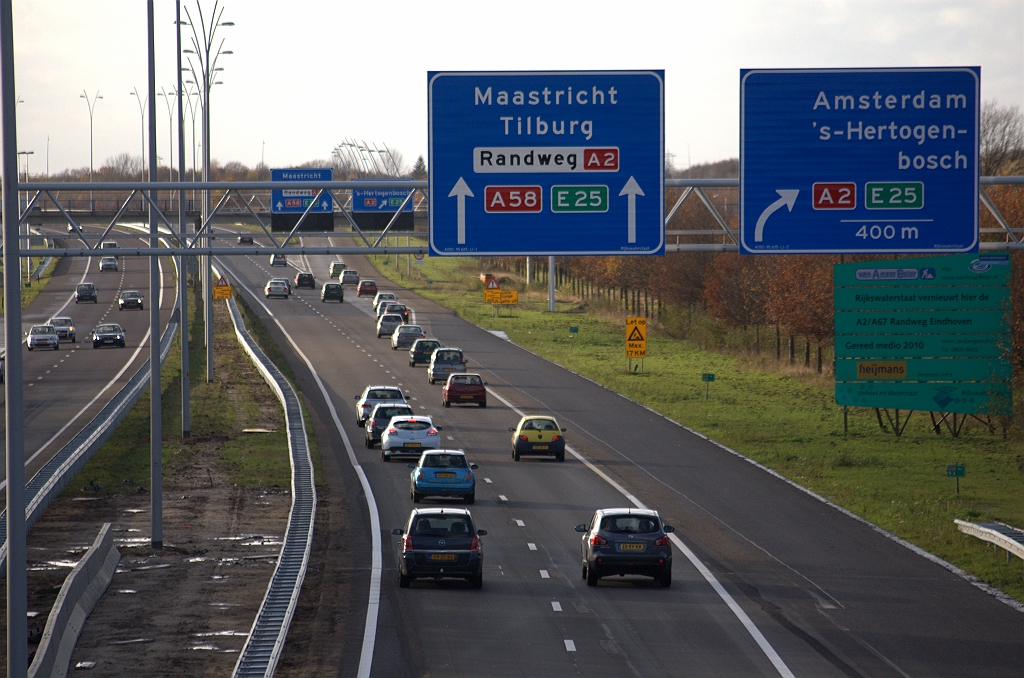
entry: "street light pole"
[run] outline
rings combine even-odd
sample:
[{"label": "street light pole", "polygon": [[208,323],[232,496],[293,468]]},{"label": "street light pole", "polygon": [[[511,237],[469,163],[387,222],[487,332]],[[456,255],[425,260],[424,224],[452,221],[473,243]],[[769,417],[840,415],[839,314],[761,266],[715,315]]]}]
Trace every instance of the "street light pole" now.
[{"label": "street light pole", "polygon": [[[93,180],[93,121],[95,106],[98,99],[103,99],[98,90],[91,101],[83,88],[83,94],[79,97],[86,100],[89,112],[90,128],[90,184]],[[95,212],[94,192],[90,189],[90,211]]]},{"label": "street light pole", "polygon": [[[182,438],[190,438],[190,395],[189,312],[187,279],[188,273],[187,268],[188,258],[179,255],[178,262],[178,290],[180,302],[181,390],[181,414]],[[177,101],[178,151],[179,183],[182,178],[185,166],[184,123],[181,46],[181,0],[176,0],[177,84],[178,97]],[[187,224],[184,189],[180,189],[178,195],[179,223],[179,237],[182,244],[187,242]]]},{"label": "street light pole", "polygon": [[145,137],[145,109],[148,97],[142,96],[138,93],[137,88],[133,87],[133,91],[129,94],[135,96],[139,105],[140,113],[141,146],[142,152],[140,167],[140,181],[144,181],[146,168],[146,161],[145,148],[146,144]]},{"label": "street light pole", "polygon": [[[31,259],[21,259],[19,256],[19,277],[23,282],[31,282]],[[25,162],[25,178],[26,184],[29,180],[29,156],[35,153],[32,151],[18,151],[17,156],[24,156]],[[28,203],[28,198],[27,193],[19,192],[19,212],[23,215]],[[20,228],[24,236],[30,235],[29,230],[29,226],[26,220]],[[19,240],[19,247],[23,245],[30,247],[30,240],[23,241]],[[19,160],[19,174],[20,172],[20,158]]]},{"label": "street light pole", "polygon": [[[199,63],[198,73],[189,56],[189,67],[196,83],[200,87],[202,102],[202,126],[203,180],[208,183],[211,179],[210,124],[210,97],[215,78],[218,71],[223,70],[216,67],[217,61],[222,54],[227,55],[234,52],[223,49],[224,43],[223,39],[214,53],[213,47],[217,28],[223,26],[234,26],[233,22],[222,21],[223,10],[217,0],[214,4],[208,27],[203,15],[201,5],[197,5],[199,16],[198,30],[186,6],[185,12],[192,30],[192,50],[183,50],[187,54],[194,55]],[[212,259],[208,254],[203,268],[204,278],[204,306],[207,383],[212,382],[214,365],[213,353],[212,272]],[[210,191],[204,188],[202,203],[202,222],[205,226],[210,218]],[[206,236],[208,243],[211,236]]]}]

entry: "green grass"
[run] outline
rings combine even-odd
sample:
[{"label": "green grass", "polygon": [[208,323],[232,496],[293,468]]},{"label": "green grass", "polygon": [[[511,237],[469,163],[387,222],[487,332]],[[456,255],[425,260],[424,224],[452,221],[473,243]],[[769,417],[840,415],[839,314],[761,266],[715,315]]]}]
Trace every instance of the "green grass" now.
[{"label": "green grass", "polygon": [[[250,360],[239,347],[223,304],[216,306],[214,346],[216,363],[213,383],[206,383],[206,359],[201,318],[192,303],[190,330],[191,434],[188,439],[181,438],[181,390],[180,349],[177,341],[161,371],[164,474],[170,479],[177,473],[197,472],[193,467],[201,452],[213,446],[220,469],[228,474],[231,482],[239,485],[289,488],[291,473],[282,413],[273,433],[243,433],[242,429],[259,427],[266,417],[261,412],[260,403],[266,404],[270,389],[260,380],[245,379],[253,374]],[[78,497],[86,484],[99,483],[101,493],[131,493],[149,487],[150,471],[150,398],[148,390],[110,438],[90,460],[64,493]],[[280,408],[275,397],[272,404],[280,414]]]},{"label": "green grass", "polygon": [[[1005,439],[998,428],[994,436],[980,423],[970,422],[957,439],[933,433],[927,413],[915,413],[901,438],[879,427],[874,409],[851,409],[848,435],[843,432],[843,409],[835,404],[831,376],[775,363],[774,354],[754,356],[733,350],[703,350],[697,343],[673,339],[664,328],[676,324],[670,313],[662,326],[649,321],[648,354],[642,373],[626,371],[623,312],[562,296],[554,313],[547,312],[546,292],[541,284],[528,292],[521,280],[504,280],[503,287],[520,289],[520,306],[498,318],[482,299],[481,271],[512,277],[475,259],[430,257],[406,276],[405,255],[376,256],[370,258],[382,275],[455,311],[461,317],[487,329],[505,331],[514,342],[654,409],[771,468],[874,523],[972,573],[1020,600],[1024,600],[1024,561],[1014,557],[1006,564],[1005,553],[955,530],[954,517],[975,522],[996,521],[1024,528],[1024,436],[1018,427],[1011,428]],[[703,346],[735,346],[738,330],[719,324],[702,334]],[[945,477],[945,465],[956,462],[967,465],[957,496],[954,479]],[[700,374],[715,372],[707,400]],[[580,328],[570,356],[570,325]],[[704,325],[717,324],[704,316]]]}]

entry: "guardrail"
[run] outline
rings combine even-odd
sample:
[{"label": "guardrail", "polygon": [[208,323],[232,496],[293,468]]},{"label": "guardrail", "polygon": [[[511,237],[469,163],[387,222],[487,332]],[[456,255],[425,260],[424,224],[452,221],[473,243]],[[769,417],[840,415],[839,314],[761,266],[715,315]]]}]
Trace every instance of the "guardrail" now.
[{"label": "guardrail", "polygon": [[1005,549],[1008,553],[1007,560],[1009,560],[1010,553],[1024,560],[1024,531],[998,523],[973,523],[956,519],[954,521],[960,531],[988,542]]},{"label": "guardrail", "polygon": [[291,487],[292,505],[280,555],[265,596],[235,667],[232,676],[272,676],[278,663],[306,573],[311,549],[317,500],[310,452],[299,398],[290,384],[278,369],[265,355],[246,330],[241,314],[233,300],[227,302],[238,340],[281,403],[285,413],[292,473]]},{"label": "guardrail", "polygon": [[110,583],[121,556],[114,546],[110,523],[105,522],[93,544],[66,579],[48,617],[41,641],[28,672],[29,678],[63,678],[67,675],[72,655],[85,622],[94,607]]}]

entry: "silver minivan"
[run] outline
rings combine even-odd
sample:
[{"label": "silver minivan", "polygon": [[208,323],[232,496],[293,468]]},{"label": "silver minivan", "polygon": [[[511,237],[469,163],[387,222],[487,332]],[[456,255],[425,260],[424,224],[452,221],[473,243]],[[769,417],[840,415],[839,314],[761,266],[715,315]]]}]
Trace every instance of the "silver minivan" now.
[{"label": "silver minivan", "polygon": [[433,384],[438,381],[444,382],[450,374],[467,372],[466,360],[460,348],[442,347],[435,350],[432,356],[427,371],[428,383]]}]

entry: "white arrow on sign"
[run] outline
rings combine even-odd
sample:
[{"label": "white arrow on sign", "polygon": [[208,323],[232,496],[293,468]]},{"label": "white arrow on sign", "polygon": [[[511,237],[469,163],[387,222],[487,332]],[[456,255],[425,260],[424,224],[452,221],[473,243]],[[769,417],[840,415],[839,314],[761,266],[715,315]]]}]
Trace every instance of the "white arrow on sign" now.
[{"label": "white arrow on sign", "polygon": [[636,195],[643,196],[645,195],[635,180],[634,176],[630,176],[627,182],[619,194],[619,196],[628,195],[628,220],[627,243],[636,243]]},{"label": "white arrow on sign", "polygon": [[277,204],[277,209],[280,210],[283,208],[283,205],[281,201],[280,200]]},{"label": "white arrow on sign", "polygon": [[322,209],[326,211],[328,208],[328,204],[326,200],[323,200],[321,204]]},{"label": "white arrow on sign", "polygon": [[782,190],[775,190],[781,197],[765,209],[758,218],[756,225],[754,238],[755,242],[762,242],[763,230],[766,222],[773,213],[784,206],[791,212],[800,191],[798,189]]},{"label": "white arrow on sign", "polygon": [[462,177],[460,177],[447,197],[457,197],[457,244],[465,244],[465,197],[475,197],[470,189]]}]

